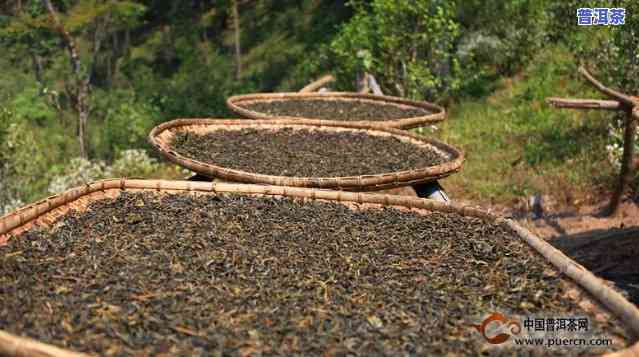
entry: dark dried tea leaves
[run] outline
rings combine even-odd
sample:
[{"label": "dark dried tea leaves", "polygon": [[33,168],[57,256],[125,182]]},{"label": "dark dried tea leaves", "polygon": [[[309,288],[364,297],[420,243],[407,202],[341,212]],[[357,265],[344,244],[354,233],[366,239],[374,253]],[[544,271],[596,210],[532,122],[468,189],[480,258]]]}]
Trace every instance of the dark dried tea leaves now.
[{"label": "dark dried tea leaves", "polygon": [[418,117],[424,116],[432,114],[432,112],[418,107],[400,106],[371,101],[348,100],[330,99],[332,100],[318,99],[291,99],[283,100],[263,101],[241,104],[243,108],[259,113],[263,113],[274,116],[283,116],[313,119],[352,121],[374,121],[393,120]]},{"label": "dark dried tea leaves", "polygon": [[[548,264],[504,226],[450,213],[434,213],[426,216],[390,208],[354,210],[337,203],[229,195],[200,195],[123,192],[118,198],[96,201],[84,212],[73,211],[52,228],[31,230],[0,247],[0,329],[71,349],[107,355],[153,354],[184,355],[371,355],[407,356],[452,354],[475,355],[485,347],[483,340],[468,324],[477,322],[475,317],[495,311],[517,314],[582,314],[578,306],[565,298],[560,276],[546,274]],[[608,328],[591,318],[593,331]]]},{"label": "dark dried tea leaves", "polygon": [[316,130],[283,128],[278,130],[245,128],[240,130],[220,130],[205,134],[198,134],[186,132],[177,133],[170,144],[174,150],[187,157],[229,168],[262,174],[293,177],[333,177],[378,174],[429,167],[441,164],[445,159],[444,155],[434,151],[432,147],[418,145],[389,136],[375,136],[360,132],[343,131],[339,132]]}]

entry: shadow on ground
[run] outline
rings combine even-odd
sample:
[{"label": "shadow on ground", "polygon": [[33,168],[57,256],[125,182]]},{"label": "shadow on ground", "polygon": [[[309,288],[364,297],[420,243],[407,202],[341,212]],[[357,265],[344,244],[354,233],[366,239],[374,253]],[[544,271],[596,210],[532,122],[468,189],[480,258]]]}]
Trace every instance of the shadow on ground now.
[{"label": "shadow on ground", "polygon": [[553,238],[548,242],[601,278],[614,282],[616,287],[626,292],[628,299],[639,306],[639,227],[628,228],[598,229],[575,234],[563,235]]}]

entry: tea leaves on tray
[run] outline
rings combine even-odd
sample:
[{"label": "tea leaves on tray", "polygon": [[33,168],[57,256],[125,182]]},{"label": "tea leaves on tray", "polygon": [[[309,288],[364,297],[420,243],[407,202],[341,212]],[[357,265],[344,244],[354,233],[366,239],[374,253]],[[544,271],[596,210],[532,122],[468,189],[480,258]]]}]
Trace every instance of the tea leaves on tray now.
[{"label": "tea leaves on tray", "polygon": [[379,102],[348,100],[298,99],[288,99],[284,100],[260,101],[248,103],[241,103],[240,106],[249,110],[274,116],[284,116],[314,119],[353,121],[372,121],[393,120],[425,116],[433,113],[425,109],[417,107],[400,107],[396,105],[386,104]]},{"label": "tea leaves on tray", "polygon": [[195,195],[123,192],[118,198],[94,202],[85,213],[72,212],[52,228],[31,230],[0,248],[0,329],[80,351],[114,354],[249,355],[262,353],[268,355],[406,355],[477,354],[483,347],[481,338],[468,325],[478,316],[494,311],[507,311],[517,314],[551,312],[555,315],[580,313],[578,307],[564,298],[559,276],[544,274],[549,265],[504,226],[449,213],[434,213],[426,217],[392,208],[353,210],[336,203],[226,195]]},{"label": "tea leaves on tray", "polygon": [[435,166],[443,162],[444,158],[430,148],[405,142],[393,137],[372,136],[362,132],[334,132],[330,131],[286,128],[274,130],[265,129],[244,128],[240,130],[220,130],[202,135],[188,132],[178,132],[170,144],[174,150],[187,157],[224,167],[262,174],[282,176],[313,177],[329,177],[350,176],[387,173]]}]

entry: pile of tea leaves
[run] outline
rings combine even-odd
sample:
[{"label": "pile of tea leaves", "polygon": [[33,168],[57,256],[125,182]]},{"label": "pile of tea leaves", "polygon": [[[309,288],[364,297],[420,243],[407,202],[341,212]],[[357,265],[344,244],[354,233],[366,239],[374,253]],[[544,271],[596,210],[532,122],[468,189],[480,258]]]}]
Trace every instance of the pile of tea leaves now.
[{"label": "pile of tea leaves", "polygon": [[[515,314],[551,312],[553,316],[579,311],[576,305],[564,298],[560,276],[545,273],[549,265],[504,226],[449,213],[435,213],[426,217],[392,208],[353,210],[336,203],[226,195],[199,195],[125,192],[117,198],[95,201],[85,213],[72,212],[51,228],[32,230],[10,240],[0,251],[0,329],[75,350],[105,354],[236,355],[411,355],[476,354],[485,347],[482,338],[468,324],[479,322],[475,317],[494,311],[509,311]],[[596,332],[605,326],[591,321]]]},{"label": "pile of tea leaves", "polygon": [[224,167],[255,173],[282,176],[311,177],[333,177],[378,174],[429,167],[443,163],[444,157],[429,147],[412,144],[390,136],[377,136],[355,131],[344,131],[338,132],[319,130],[285,128],[279,129],[266,129],[244,128],[240,130],[220,130],[204,134],[185,132],[178,132],[172,140],[171,147],[177,152],[187,157]]},{"label": "pile of tea leaves", "polygon": [[423,108],[415,107],[401,107],[394,105],[379,102],[350,100],[297,99],[288,99],[286,100],[262,101],[240,104],[245,109],[274,116],[283,116],[313,119],[338,120],[349,121],[374,121],[393,120],[425,116],[433,113]]}]

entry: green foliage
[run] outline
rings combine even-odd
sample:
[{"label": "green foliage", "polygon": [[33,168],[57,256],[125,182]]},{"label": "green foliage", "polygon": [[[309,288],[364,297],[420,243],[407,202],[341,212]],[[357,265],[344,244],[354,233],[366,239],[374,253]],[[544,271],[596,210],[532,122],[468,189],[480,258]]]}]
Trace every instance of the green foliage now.
[{"label": "green foliage", "polygon": [[147,147],[147,135],[153,127],[161,121],[161,115],[156,107],[142,99],[136,98],[135,93],[129,90],[115,90],[110,92],[99,91],[94,94],[94,101],[95,105],[94,116],[101,114],[102,119],[100,125],[94,125],[91,132],[94,145],[94,156],[109,160],[113,159],[115,153],[128,149]]},{"label": "green foliage", "polygon": [[[458,7],[458,15],[462,34],[457,49],[464,71],[464,77],[460,94],[478,97],[487,95],[494,90],[499,76],[512,76],[522,69],[537,52],[547,44],[552,29],[554,9],[556,2],[545,0],[491,1],[469,0]],[[557,20],[565,23],[565,17]]]},{"label": "green foliage", "polygon": [[132,1],[112,0],[109,1],[87,0],[82,1],[77,1],[67,12],[63,22],[66,29],[71,32],[84,30],[88,27],[94,26],[97,18],[104,17],[108,17],[110,24],[110,30],[116,30],[122,28],[138,26],[140,20],[146,11],[146,6]]},{"label": "green foliage", "polygon": [[[629,0],[510,0],[506,1],[380,0],[337,0],[265,0],[239,3],[242,75],[236,79],[235,39],[229,1],[97,0],[53,0],[63,23],[71,32],[79,47],[84,72],[91,77],[89,130],[91,162],[69,161],[78,155],[77,126],[68,53],[40,0],[22,0],[22,11],[16,15],[13,6],[0,5],[0,65],[5,69],[0,75],[0,209],[47,195],[53,177],[67,177],[69,183],[109,176],[183,177],[184,173],[136,154],[148,148],[146,138],[151,127],[163,121],[181,117],[230,117],[225,101],[229,95],[262,91],[296,91],[321,74],[333,73],[339,81],[334,89],[353,90],[357,78],[364,70],[375,75],[386,94],[448,102],[452,119],[443,125],[443,136],[467,149],[469,157],[464,175],[450,179],[482,197],[513,197],[543,190],[544,178],[586,186],[607,179],[619,156],[620,130],[612,115],[563,111],[547,108],[542,101],[547,96],[597,96],[574,72],[577,62],[586,60],[598,77],[611,86],[637,94],[639,73],[637,53],[637,2]],[[576,27],[577,7],[626,7],[628,14],[625,27]],[[505,180],[495,180],[495,171]]]},{"label": "green foliage", "polygon": [[38,89],[34,87],[29,87],[17,95],[10,105],[15,111],[15,115],[26,119],[41,126],[46,126],[47,122],[54,120],[57,116],[55,109],[45,101]]},{"label": "green foliage", "polygon": [[[591,61],[602,81],[621,90],[635,95],[639,93],[639,51],[638,53],[639,43],[639,5],[636,1],[622,0],[617,0],[617,7],[622,7],[626,9],[626,23],[622,26],[617,26],[601,31],[608,36],[601,36],[598,46],[583,51]],[[610,6],[608,1],[606,6]]]},{"label": "green foliage", "polygon": [[[579,2],[579,7],[618,7],[626,9],[625,26],[594,26],[587,31],[589,38],[589,42],[576,42],[575,51],[579,53],[583,63],[589,68],[598,79],[610,87],[631,95],[639,95],[639,39],[639,16],[639,2],[630,0],[600,1],[591,0],[585,4]],[[623,130],[625,118],[625,113],[607,114],[609,122],[608,141],[606,146],[610,162],[619,169],[623,148]],[[639,171],[635,171],[634,182],[634,189],[639,191]],[[635,142],[635,152],[639,152],[639,133]]]},{"label": "green foliage", "polygon": [[454,45],[459,36],[459,25],[455,18],[455,3],[426,0],[409,1],[375,0],[369,4],[359,1],[354,1],[350,3],[355,9],[355,14],[351,20],[343,26],[340,32],[332,42],[329,51],[329,56],[333,67],[344,88],[355,82],[356,76],[364,71],[371,72],[379,81],[385,93],[420,99],[426,98],[435,99],[444,98],[459,87],[461,78],[459,59],[453,51]]},{"label": "green foliage", "polygon": [[83,185],[97,180],[116,177],[133,177],[146,178],[155,176],[162,168],[154,158],[149,157],[145,150],[125,150],[118,153],[116,160],[110,165],[100,160],[91,161],[81,158],[74,158],[70,160],[68,164],[59,169],[55,169],[50,172],[51,176],[53,177],[48,186],[48,192],[54,194],[62,192],[71,188]]},{"label": "green foliage", "polygon": [[48,192],[51,194],[55,194],[60,193],[68,189],[86,184],[96,180],[105,178],[109,176],[109,172],[103,161],[94,162],[81,158],[73,158],[66,164],[59,169],[52,170],[50,174],[57,174],[52,179],[48,187]]},{"label": "green foliage", "polygon": [[133,150],[129,149],[129,150],[120,151],[116,159],[112,164],[110,168],[110,177],[132,177],[143,178],[152,177],[161,169],[156,159],[149,157],[145,150]]},{"label": "green foliage", "polygon": [[[464,1],[464,6],[459,6],[459,17],[465,34],[463,42],[464,51],[471,51],[475,54],[474,58],[482,70],[494,69],[498,75],[512,75],[530,60],[533,55],[546,43],[551,19],[550,11],[554,2],[547,0],[488,1],[474,0]],[[565,22],[565,18],[558,21]]]},{"label": "green foliage", "polygon": [[606,143],[607,126],[604,113],[561,110],[548,106],[544,102],[548,96],[573,97],[579,93],[595,94],[587,84],[572,78],[576,69],[575,58],[564,46],[550,46],[539,53],[525,69],[518,79],[502,79],[493,95],[484,99],[465,99],[450,109],[449,119],[442,125],[441,138],[445,141],[458,146],[465,151],[467,158],[461,173],[446,180],[443,185],[455,195],[473,199],[510,204],[519,197],[537,194],[548,194],[558,201],[571,203],[573,198],[582,196],[584,190],[592,190],[593,186],[608,185],[615,176],[614,167],[607,161]]},{"label": "green foliage", "polygon": [[15,202],[27,202],[34,198],[46,185],[45,173],[48,167],[49,162],[47,157],[40,152],[40,137],[30,126],[27,121],[19,117],[11,110],[5,107],[0,107],[0,209],[5,210]]},{"label": "green foliage", "polygon": [[147,93],[149,102],[161,112],[160,119],[165,120],[181,117],[223,117],[229,115],[226,105],[226,98],[234,93],[243,92],[249,92],[253,90],[249,83],[235,82],[232,61],[222,56],[214,54],[209,54],[208,63],[196,52],[191,53],[183,53],[183,59],[176,72],[168,78],[158,78],[148,71],[136,71],[136,92]]}]

